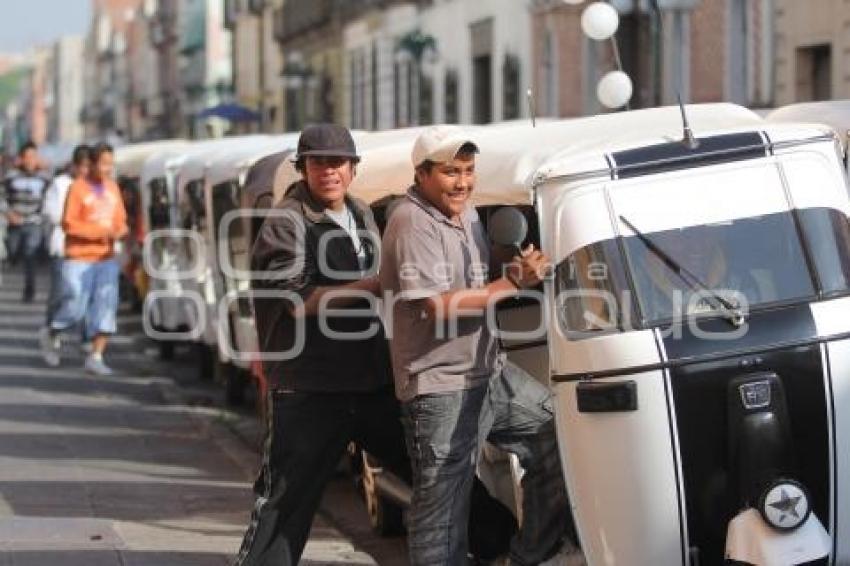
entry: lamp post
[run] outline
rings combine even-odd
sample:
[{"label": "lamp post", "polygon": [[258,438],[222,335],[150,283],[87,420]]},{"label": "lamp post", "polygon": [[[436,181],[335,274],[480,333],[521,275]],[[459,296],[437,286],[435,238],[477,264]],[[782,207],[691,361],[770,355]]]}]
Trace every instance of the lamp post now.
[{"label": "lamp post", "polygon": [[[619,25],[619,15],[616,9],[607,2],[597,1],[587,6],[582,13],[581,22],[582,29],[586,36],[597,41],[603,41],[610,40],[617,69],[606,73],[599,82],[597,86],[597,98],[603,106],[612,109],[620,108],[624,106],[628,109],[633,92],[633,86],[631,78],[623,71],[622,63],[615,35]],[[576,3],[572,0],[567,3]]]},{"label": "lamp post", "polygon": [[[398,41],[396,48],[397,60],[402,61],[408,58],[414,62],[415,90],[416,95],[413,115],[414,114],[416,123],[419,123],[420,114],[420,110],[422,63],[424,57],[427,55],[435,56],[437,52],[436,41],[434,37],[419,30],[414,30],[401,37]],[[409,89],[414,92],[414,87]]]}]

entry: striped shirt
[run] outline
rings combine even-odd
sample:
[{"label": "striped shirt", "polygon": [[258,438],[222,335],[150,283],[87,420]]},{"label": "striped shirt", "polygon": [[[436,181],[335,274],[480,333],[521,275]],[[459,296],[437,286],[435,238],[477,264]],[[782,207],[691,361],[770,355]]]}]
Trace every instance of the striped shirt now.
[{"label": "striped shirt", "polygon": [[21,215],[24,223],[40,224],[42,220],[41,216],[44,197],[48,184],[48,180],[37,174],[15,169],[8,174],[0,186],[0,206],[7,211],[13,211]]}]

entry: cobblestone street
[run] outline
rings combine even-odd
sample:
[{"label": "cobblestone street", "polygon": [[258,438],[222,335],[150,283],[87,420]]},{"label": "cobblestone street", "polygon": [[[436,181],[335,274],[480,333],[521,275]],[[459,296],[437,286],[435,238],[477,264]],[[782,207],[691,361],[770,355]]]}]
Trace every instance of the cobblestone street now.
[{"label": "cobblestone street", "polygon": [[[2,566],[84,566],[115,565],[132,566],[224,565],[230,563],[239,544],[252,502],[250,488],[259,454],[233,431],[241,429],[255,436],[259,428],[253,415],[236,415],[210,407],[209,396],[180,386],[140,332],[139,317],[122,312],[121,331],[111,344],[105,359],[117,372],[109,378],[88,376],[82,369],[83,357],[76,338],[69,338],[63,346],[61,368],[46,368],[38,353],[38,329],[42,325],[45,276],[41,280],[35,304],[21,304],[19,276],[6,272],[0,292],[0,551]],[[359,551],[326,520],[318,518],[302,564],[375,564],[371,556]]]}]

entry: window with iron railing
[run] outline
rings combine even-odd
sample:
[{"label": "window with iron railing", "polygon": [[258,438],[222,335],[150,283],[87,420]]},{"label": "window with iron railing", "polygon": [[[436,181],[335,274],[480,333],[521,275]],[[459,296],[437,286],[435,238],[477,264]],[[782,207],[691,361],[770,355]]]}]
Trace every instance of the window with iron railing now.
[{"label": "window with iron railing", "polygon": [[457,123],[459,120],[459,81],[457,72],[453,70],[446,71],[444,87],[444,121],[447,123]]},{"label": "window with iron railing", "polygon": [[282,10],[282,22],[278,41],[285,42],[296,36],[327,24],[331,21],[335,4],[334,0],[287,0]]},{"label": "window with iron railing", "polygon": [[521,79],[520,64],[518,57],[512,54],[506,54],[504,60],[502,69],[503,79],[503,119],[508,120],[520,118],[520,83]]}]

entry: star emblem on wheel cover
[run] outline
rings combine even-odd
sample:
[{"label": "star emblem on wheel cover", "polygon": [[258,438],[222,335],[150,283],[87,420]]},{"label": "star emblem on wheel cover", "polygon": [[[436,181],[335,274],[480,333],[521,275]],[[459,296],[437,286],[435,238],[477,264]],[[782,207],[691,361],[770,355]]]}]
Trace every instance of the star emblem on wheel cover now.
[{"label": "star emblem on wheel cover", "polygon": [[800,518],[797,508],[802,498],[802,494],[792,498],[784,487],[780,488],[781,498],[779,501],[769,504],[769,506],[777,510],[781,513],[780,518],[780,522],[783,522],[788,514],[792,515],[796,519]]},{"label": "star emblem on wheel cover", "polygon": [[781,530],[794,529],[801,525],[807,518],[810,511],[808,498],[804,488],[798,483],[794,481],[779,481],[766,491],[763,497],[761,510],[766,521],[774,527]]}]

